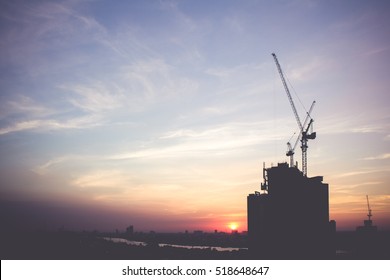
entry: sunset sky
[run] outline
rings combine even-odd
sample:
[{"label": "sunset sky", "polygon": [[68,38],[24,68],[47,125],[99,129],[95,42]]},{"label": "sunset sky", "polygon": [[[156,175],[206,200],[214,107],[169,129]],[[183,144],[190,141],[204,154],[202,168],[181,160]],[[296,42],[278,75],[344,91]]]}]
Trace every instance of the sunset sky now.
[{"label": "sunset sky", "polygon": [[[239,231],[246,230],[246,195],[260,189],[263,161],[268,167],[286,161],[286,143],[298,128],[271,54],[275,52],[291,85],[290,89],[302,119],[311,102],[316,99],[313,115],[317,139],[309,141],[308,158],[308,176],[323,176],[330,187],[330,219],[336,219],[338,230],[353,229],[367,218],[366,195],[369,195],[375,225],[390,230],[390,1],[320,1],[310,0],[276,1],[194,1],[102,1],[29,1],[0,1],[0,199],[3,215],[17,223],[55,229],[61,226],[70,229],[124,230],[130,224],[137,231],[229,230],[234,223]],[[300,150],[298,146],[295,159],[300,161]]]}]

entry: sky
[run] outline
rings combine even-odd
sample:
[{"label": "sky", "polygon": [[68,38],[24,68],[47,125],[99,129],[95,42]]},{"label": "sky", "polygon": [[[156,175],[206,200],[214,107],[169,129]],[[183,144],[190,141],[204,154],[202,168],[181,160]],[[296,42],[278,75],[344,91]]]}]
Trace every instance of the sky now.
[{"label": "sky", "polygon": [[[308,176],[324,176],[324,182],[329,184],[330,218],[336,220],[338,230],[353,230],[367,218],[366,194],[368,195],[375,225],[390,231],[390,68],[390,3],[386,1],[317,1],[313,0],[267,1],[256,0],[228,1],[163,0],[136,1],[20,1],[0,1],[0,195],[2,218],[13,224],[51,229],[62,227],[74,230],[123,230],[131,224],[136,231],[228,230],[233,222],[239,231],[246,231],[246,197],[261,187],[263,161],[267,167],[286,161],[286,143],[298,128],[271,53],[276,53],[287,79],[297,109],[302,119],[311,103],[317,101],[312,113],[317,138],[308,142]],[[298,146],[295,159],[300,161],[300,150]]]}]

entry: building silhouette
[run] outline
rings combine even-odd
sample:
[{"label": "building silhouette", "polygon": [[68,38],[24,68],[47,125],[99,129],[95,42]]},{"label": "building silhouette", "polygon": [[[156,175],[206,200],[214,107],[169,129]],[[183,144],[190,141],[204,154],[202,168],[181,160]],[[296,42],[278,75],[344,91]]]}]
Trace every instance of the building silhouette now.
[{"label": "building silhouette", "polygon": [[126,230],[126,235],[128,236],[132,236],[134,233],[134,227],[135,226],[131,225],[127,227]]},{"label": "building silhouette", "polygon": [[322,182],[324,177],[319,176],[310,178],[305,176],[297,167],[289,167],[287,163],[280,163],[275,167],[263,168],[264,183],[261,184],[261,190],[247,196],[248,247],[251,258],[284,259],[326,259],[331,258],[336,254],[331,241],[335,231],[335,221],[329,222],[329,203],[328,184]]},{"label": "building silhouette", "polygon": [[376,232],[378,227],[373,225],[373,220],[370,218],[374,215],[372,215],[372,211],[370,207],[368,196],[369,195],[366,195],[368,211],[368,216],[367,214],[368,220],[364,220],[364,225],[362,226],[358,226],[356,229],[357,232]]},{"label": "building silhouette", "polygon": [[381,247],[383,247],[383,244],[381,244],[378,232],[378,227],[373,225],[372,215],[372,211],[370,207],[369,202],[368,196],[366,196],[367,202],[368,212],[367,219],[363,221],[363,226],[356,227],[355,246],[354,245],[355,254],[359,257],[363,256],[364,257],[368,257],[373,258],[378,257],[381,252]]}]

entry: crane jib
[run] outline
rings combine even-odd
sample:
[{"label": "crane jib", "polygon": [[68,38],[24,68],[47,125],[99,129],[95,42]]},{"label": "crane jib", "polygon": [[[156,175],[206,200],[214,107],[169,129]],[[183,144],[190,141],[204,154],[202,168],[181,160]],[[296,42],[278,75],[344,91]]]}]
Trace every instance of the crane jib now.
[{"label": "crane jib", "polygon": [[[272,54],[285,90],[292,109],[297,123],[300,130],[300,133],[295,144],[292,149],[290,142],[287,143],[288,149],[286,155],[290,157],[290,166],[293,167],[293,158],[295,147],[300,139],[301,144],[302,156],[302,172],[304,176],[307,176],[307,147],[308,149],[307,140],[316,138],[316,132],[309,133],[309,130],[312,126],[314,120],[310,116],[312,110],[315,104],[314,100],[309,111],[306,116],[305,121],[302,125],[294,103],[288,87],[281,67],[275,53]],[[310,119],[309,123],[306,127],[306,122]]]}]

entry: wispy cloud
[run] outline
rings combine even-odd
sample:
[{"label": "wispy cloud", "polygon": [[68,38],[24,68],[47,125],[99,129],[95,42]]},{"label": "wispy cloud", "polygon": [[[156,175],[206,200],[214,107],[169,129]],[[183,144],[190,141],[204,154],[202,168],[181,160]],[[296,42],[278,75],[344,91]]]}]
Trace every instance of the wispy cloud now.
[{"label": "wispy cloud", "polygon": [[164,60],[160,58],[154,59],[140,60],[128,66],[123,67],[122,77],[125,83],[128,87],[129,93],[140,98],[144,98],[144,102],[151,103],[168,98],[170,98],[190,95],[197,91],[199,83],[182,75],[177,68],[169,64]]},{"label": "wispy cloud", "polygon": [[46,175],[51,167],[55,165],[63,162],[69,159],[69,156],[62,156],[64,157],[60,157],[52,159],[43,164],[39,165],[32,169],[32,171],[40,175]]},{"label": "wispy cloud", "polygon": [[265,70],[265,66],[270,64],[266,63],[248,63],[244,64],[240,64],[232,66],[221,66],[208,68],[203,71],[208,75],[214,76],[223,79],[233,79],[233,78],[237,80],[246,79],[250,80],[254,76],[258,75],[259,71]]},{"label": "wispy cloud", "polygon": [[364,56],[371,56],[383,53],[384,52],[385,52],[389,51],[390,47],[390,46],[381,46],[383,47],[378,47],[371,49],[367,51],[362,54]]},{"label": "wispy cloud", "polygon": [[[114,160],[121,160],[141,158],[176,158],[203,157],[206,155],[226,156],[241,153],[246,149],[275,140],[275,135],[270,135],[267,131],[265,126],[269,122],[261,123],[231,123],[224,125],[199,130],[181,129],[167,132],[159,137],[159,142],[153,143],[157,146],[152,148],[120,153],[110,157]],[[169,140],[174,142],[164,142]]]},{"label": "wispy cloud", "polygon": [[188,32],[194,31],[197,27],[197,25],[195,21],[188,15],[183,12],[179,7],[178,2],[174,1],[160,1],[159,3],[159,7],[161,10],[168,11],[175,20],[178,25],[179,23],[180,27],[183,27]]},{"label": "wispy cloud", "polygon": [[239,138],[244,139],[253,137],[257,139],[270,140],[275,139],[275,135],[272,136],[266,132],[272,127],[273,123],[272,121],[263,121],[261,122],[230,122],[222,124],[218,124],[213,126],[208,126],[200,128],[194,129],[188,129],[184,128],[166,132],[159,138],[164,139],[176,138],[187,139],[195,138],[198,140],[204,140],[211,139],[218,140],[229,141],[229,139],[237,139]]},{"label": "wispy cloud", "polygon": [[21,116],[27,115],[33,117],[41,117],[50,115],[55,112],[53,109],[49,108],[43,104],[38,102],[29,96],[19,94],[14,97],[1,105],[1,110],[0,117],[5,118],[12,116],[19,115],[23,115]]},{"label": "wispy cloud", "polygon": [[210,69],[206,69],[205,73],[209,75],[215,76],[221,78],[227,78],[231,76],[235,71],[234,69],[230,68],[208,68]]},{"label": "wispy cloud", "polygon": [[98,170],[79,176],[72,180],[71,184],[78,187],[83,188],[113,188],[122,189],[128,187],[131,182],[132,177],[127,173],[123,172],[119,170],[109,170],[106,169],[102,170]]},{"label": "wispy cloud", "polygon": [[375,124],[375,123],[373,124],[361,125],[357,127],[351,128],[350,129],[351,132],[356,133],[368,133],[379,132],[383,132],[384,128],[384,125],[382,124]]},{"label": "wispy cloud", "polygon": [[[379,181],[370,181],[368,182],[363,182],[356,184],[348,184],[336,185],[332,185],[332,189],[333,191],[337,191],[337,193],[343,193],[341,192],[349,193],[352,191],[350,190],[358,187],[365,186],[380,185],[384,183],[385,182]],[[357,175],[357,174],[348,175],[344,177],[350,176]]]},{"label": "wispy cloud", "polygon": [[390,153],[385,153],[383,154],[371,157],[367,157],[363,159],[365,160],[379,160],[390,159]]},{"label": "wispy cloud", "polygon": [[329,68],[329,62],[327,59],[319,57],[312,57],[310,61],[309,61],[305,64],[300,66],[296,66],[286,73],[289,73],[288,77],[289,77],[294,81],[300,81],[313,79],[313,76],[317,75],[320,73],[324,72],[325,68],[327,71]]},{"label": "wispy cloud", "polygon": [[19,27],[17,29],[13,28],[6,29],[6,31],[3,44],[9,47],[9,54],[12,61],[24,64],[23,59],[28,63],[31,59],[30,54],[38,55],[40,51],[56,48],[61,48],[75,43],[75,41],[69,39],[77,39],[79,43],[91,40],[91,36],[85,36],[86,34],[91,35],[91,31],[97,34],[104,33],[105,29],[93,18],[79,13],[72,2],[63,3],[45,2],[36,3],[28,2],[18,2],[7,3],[7,13],[3,12],[1,16]]},{"label": "wispy cloud", "polygon": [[333,177],[338,178],[348,177],[364,175],[376,173],[383,172],[388,172],[388,168],[389,167],[385,166],[380,168],[375,168],[364,170],[354,171],[342,173],[333,176]]},{"label": "wispy cloud", "polygon": [[69,98],[70,103],[79,108],[85,111],[90,112],[98,112],[115,109],[122,106],[125,98],[118,88],[114,88],[114,90],[110,90],[105,86],[97,81],[95,85],[75,85],[61,86],[60,88],[64,90],[76,93],[78,95]]},{"label": "wispy cloud", "polygon": [[368,170],[364,171],[357,171],[347,172],[333,176],[336,177],[340,178],[344,177],[348,177],[360,175],[369,174],[374,172],[376,172],[371,170]]},{"label": "wispy cloud", "polygon": [[6,134],[8,133],[26,130],[37,128],[43,126],[43,125],[45,122],[46,121],[36,120],[33,120],[29,121],[25,121],[19,122],[13,125],[3,128],[0,129],[0,135]]},{"label": "wispy cloud", "polygon": [[355,116],[352,118],[348,116],[341,113],[331,116],[325,117],[321,120],[321,133],[326,134],[344,134],[357,133],[361,134],[376,133],[387,133],[389,127],[386,118],[378,118],[369,120],[365,115]]},{"label": "wispy cloud", "polygon": [[104,123],[100,117],[95,115],[89,115],[87,116],[72,118],[64,121],[52,119],[41,119],[21,121],[15,123],[6,127],[0,128],[0,135],[8,134],[8,133],[24,131],[28,130],[45,131],[51,130],[72,129],[84,129],[87,127],[95,127],[100,125]]}]

